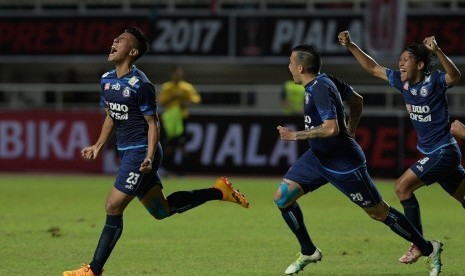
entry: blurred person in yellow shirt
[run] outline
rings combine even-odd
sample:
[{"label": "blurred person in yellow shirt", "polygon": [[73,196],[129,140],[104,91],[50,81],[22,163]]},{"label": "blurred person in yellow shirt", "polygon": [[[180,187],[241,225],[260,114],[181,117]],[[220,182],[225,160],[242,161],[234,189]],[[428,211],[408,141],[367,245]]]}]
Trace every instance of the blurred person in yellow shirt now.
[{"label": "blurred person in yellow shirt", "polygon": [[305,89],[303,85],[297,84],[292,80],[287,80],[283,85],[281,95],[281,99],[284,113],[288,115],[302,114],[303,112],[305,93]]},{"label": "blurred person in yellow shirt", "polygon": [[188,107],[193,104],[197,104],[201,102],[201,98],[198,92],[192,84],[184,80],[185,74],[183,67],[178,66],[174,66],[171,72],[171,77],[170,81],[163,83],[160,90],[159,101],[160,106],[164,107],[164,111],[162,115],[162,123],[165,139],[165,168],[169,171],[176,171],[180,174],[183,174],[182,169],[182,164],[186,158],[184,148],[186,140],[185,133],[185,122],[189,116],[189,111]]}]

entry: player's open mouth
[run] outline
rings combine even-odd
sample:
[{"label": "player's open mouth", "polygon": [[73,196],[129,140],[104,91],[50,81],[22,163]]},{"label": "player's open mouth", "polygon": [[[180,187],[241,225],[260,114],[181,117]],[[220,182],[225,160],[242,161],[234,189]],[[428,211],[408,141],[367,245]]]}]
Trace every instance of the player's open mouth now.
[{"label": "player's open mouth", "polygon": [[406,76],[406,70],[404,69],[400,69],[400,74],[401,78],[405,78]]},{"label": "player's open mouth", "polygon": [[114,46],[112,46],[110,51],[110,55],[115,54],[117,52],[117,48]]}]

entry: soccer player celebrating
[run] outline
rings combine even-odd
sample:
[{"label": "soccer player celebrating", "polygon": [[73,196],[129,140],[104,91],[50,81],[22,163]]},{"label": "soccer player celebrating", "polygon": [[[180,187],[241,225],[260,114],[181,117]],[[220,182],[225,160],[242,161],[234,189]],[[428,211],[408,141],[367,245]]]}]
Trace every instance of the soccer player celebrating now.
[{"label": "soccer player celebrating", "polygon": [[116,68],[102,75],[101,81],[102,95],[101,105],[106,109],[106,115],[99,138],[95,144],[82,150],[82,156],[87,159],[95,159],[114,132],[116,133],[117,147],[121,154],[121,165],[113,187],[106,200],[106,221],[98,243],[91,263],[73,271],[64,271],[63,276],[85,276],[102,275],[103,267],[110,255],[123,230],[123,211],[136,196],[155,219],[162,219],[177,213],[181,213],[200,205],[211,200],[222,200],[234,202],[246,208],[249,204],[243,194],[239,193],[229,182],[226,177],[219,178],[212,188],[189,191],[178,191],[165,198],[160,178],[157,171],[162,159],[162,150],[159,140],[159,121],[157,113],[157,106],[154,87],[143,72],[136,68],[135,61],[148,51],[148,41],[139,28],[128,28],[113,41],[108,61],[115,63]]},{"label": "soccer player celebrating", "polygon": [[442,249],[442,244],[438,241],[427,241],[413,226],[404,215],[388,205],[382,198],[368,173],[364,154],[361,148],[349,133],[345,120],[344,109],[340,93],[341,87],[337,87],[326,74],[320,73],[321,65],[321,57],[317,49],[309,45],[299,45],[293,49],[290,58],[289,69],[295,82],[305,86],[305,99],[304,104],[305,130],[296,131],[281,126],[277,127],[282,140],[308,140],[310,147],[291,167],[284,176],[282,181],[274,196],[275,201],[285,221],[296,237],[301,247],[298,259],[285,269],[285,274],[290,275],[300,272],[308,263],[314,263],[322,259],[322,253],[312,241],[305,226],[302,212],[296,200],[306,194],[315,190],[329,182],[365,211],[372,218],[382,222],[398,235],[416,245],[424,256],[434,263],[430,275],[437,275],[441,268],[440,256]]},{"label": "soccer player celebrating", "polygon": [[[404,213],[421,234],[422,229],[419,204],[415,196],[414,191],[419,188],[437,182],[465,208],[465,171],[461,164],[461,154],[456,141],[449,130],[449,118],[446,94],[447,89],[457,83],[461,77],[460,72],[455,65],[442,51],[438,46],[434,36],[425,38],[423,43],[414,43],[407,47],[402,53],[399,60],[399,70],[394,70],[380,66],[376,61],[360,49],[351,39],[348,31],[343,31],[338,35],[339,42],[347,47],[364,69],[374,76],[386,81],[402,93],[407,111],[417,134],[418,140],[417,149],[425,156],[416,162],[397,179],[394,189],[404,209]],[[410,249],[398,260],[403,263],[413,263],[423,254],[415,245],[411,245]],[[434,55],[438,58],[446,72],[440,71],[434,68]]]}]

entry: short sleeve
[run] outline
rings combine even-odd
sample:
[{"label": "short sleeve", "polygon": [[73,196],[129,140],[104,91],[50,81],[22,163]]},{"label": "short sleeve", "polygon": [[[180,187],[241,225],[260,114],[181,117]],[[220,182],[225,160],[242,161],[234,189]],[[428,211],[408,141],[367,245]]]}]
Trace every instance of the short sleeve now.
[{"label": "short sleeve", "polygon": [[337,89],[341,97],[342,101],[344,101],[352,95],[353,95],[354,90],[352,86],[351,86],[345,82],[331,75],[327,74],[327,75],[336,86]]},{"label": "short sleeve", "polygon": [[155,89],[153,85],[149,83],[142,83],[138,89],[137,94],[138,102],[140,110],[143,114],[144,115],[153,115],[157,113],[157,106]]},{"label": "short sleeve", "polygon": [[313,95],[313,100],[317,108],[322,121],[330,119],[334,119],[337,118],[336,109],[334,104],[330,96],[331,91],[328,91],[331,89],[326,85],[319,85],[314,87],[312,95]]},{"label": "short sleeve", "polygon": [[400,91],[402,92],[403,90],[403,85],[400,79],[400,71],[398,70],[394,70],[387,68],[386,69],[386,74],[388,81],[389,85],[394,87]]}]

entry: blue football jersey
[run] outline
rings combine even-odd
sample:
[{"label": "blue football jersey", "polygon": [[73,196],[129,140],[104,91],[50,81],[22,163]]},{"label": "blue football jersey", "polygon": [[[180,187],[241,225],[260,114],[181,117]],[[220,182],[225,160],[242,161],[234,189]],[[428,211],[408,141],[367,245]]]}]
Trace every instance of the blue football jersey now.
[{"label": "blue football jersey", "polygon": [[[328,138],[321,138],[309,139],[310,150],[315,154],[322,166],[329,170],[334,172],[345,173],[353,170],[365,164],[365,157],[361,148],[351,136],[348,132],[345,121],[344,107],[341,99],[341,95],[336,86],[326,74],[319,74],[316,79],[305,86],[305,99],[304,104],[305,128],[308,129],[321,125],[325,120],[332,119],[336,119],[339,126],[339,135]],[[350,86],[343,89],[343,90],[352,91]]]},{"label": "blue football jersey", "polygon": [[142,71],[133,66],[128,74],[120,78],[117,77],[115,69],[102,75],[101,82],[102,95],[101,100],[101,106],[109,109],[110,116],[113,120],[115,127],[117,149],[122,150],[148,146],[148,125],[143,115],[153,115],[157,113],[157,107],[155,89],[153,85]]},{"label": "blue football jersey", "polygon": [[354,90],[353,91],[353,87],[348,84],[329,74],[326,74],[335,85],[341,97],[342,101],[344,101],[353,94]]},{"label": "blue football jersey", "polygon": [[445,79],[445,73],[438,70],[433,71],[431,74],[425,76],[422,81],[414,85],[412,85],[407,82],[400,82],[400,70],[385,69],[389,84],[397,89],[402,93],[407,111],[411,121],[416,131],[418,139],[417,147],[419,151],[425,154],[431,153],[438,149],[451,144],[456,143],[456,141],[450,132],[448,102],[446,97],[447,85]]}]

